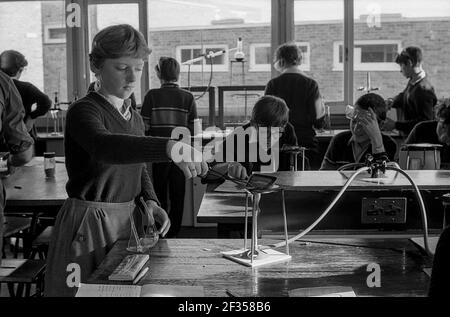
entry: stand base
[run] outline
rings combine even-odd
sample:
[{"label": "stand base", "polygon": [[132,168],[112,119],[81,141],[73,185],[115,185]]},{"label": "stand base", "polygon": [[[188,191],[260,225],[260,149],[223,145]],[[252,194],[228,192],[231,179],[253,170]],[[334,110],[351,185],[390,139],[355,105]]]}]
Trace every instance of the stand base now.
[{"label": "stand base", "polygon": [[[430,250],[434,256],[435,252],[439,238],[440,237],[429,237],[428,241]],[[424,240],[423,242],[423,237],[413,237],[408,240],[412,241],[417,246],[421,249],[425,251]]]},{"label": "stand base", "polygon": [[292,257],[289,255],[270,249],[259,250],[259,254],[253,259],[253,263],[248,256],[249,249],[238,249],[240,250],[226,251],[220,252],[224,257],[229,259],[240,264],[251,267],[256,267],[260,266],[265,265],[290,261]]}]

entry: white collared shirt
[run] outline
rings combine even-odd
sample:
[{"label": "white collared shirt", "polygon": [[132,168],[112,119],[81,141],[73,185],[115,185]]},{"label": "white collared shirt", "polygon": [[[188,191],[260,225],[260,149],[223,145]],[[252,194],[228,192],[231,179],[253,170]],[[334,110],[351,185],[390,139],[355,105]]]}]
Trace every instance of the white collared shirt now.
[{"label": "white collared shirt", "polygon": [[412,78],[411,78],[409,83],[414,86],[415,85],[425,78],[426,76],[426,74],[424,70],[421,70],[421,71]]},{"label": "white collared shirt", "polygon": [[130,98],[126,99],[122,99],[114,96],[109,96],[107,97],[102,94],[98,91],[95,91],[112,105],[113,105],[125,120],[128,121],[131,119],[131,100]]}]

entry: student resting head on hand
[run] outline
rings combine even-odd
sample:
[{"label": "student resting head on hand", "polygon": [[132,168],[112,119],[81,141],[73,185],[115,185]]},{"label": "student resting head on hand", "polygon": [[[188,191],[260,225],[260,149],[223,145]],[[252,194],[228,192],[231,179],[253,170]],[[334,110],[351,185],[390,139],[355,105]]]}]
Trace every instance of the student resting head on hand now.
[{"label": "student resting head on hand", "polygon": [[345,131],[333,137],[326,152],[325,156],[322,162],[321,170],[333,170],[337,169],[341,166],[350,163],[364,163],[367,154],[372,154],[375,158],[385,156],[394,161],[396,150],[396,143],[391,137],[384,135],[380,132],[380,125],[382,121],[386,119],[386,103],[382,97],[373,93],[369,93],[361,96],[356,102],[353,111],[347,114],[350,121],[350,131]]}]

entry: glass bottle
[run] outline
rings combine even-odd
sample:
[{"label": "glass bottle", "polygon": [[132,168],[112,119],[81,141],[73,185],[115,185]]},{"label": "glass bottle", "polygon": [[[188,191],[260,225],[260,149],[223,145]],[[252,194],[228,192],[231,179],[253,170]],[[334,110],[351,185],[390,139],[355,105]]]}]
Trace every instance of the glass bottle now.
[{"label": "glass bottle", "polygon": [[55,176],[56,163],[55,156],[55,152],[48,152],[44,153],[44,169],[46,177],[47,178],[54,178]]}]

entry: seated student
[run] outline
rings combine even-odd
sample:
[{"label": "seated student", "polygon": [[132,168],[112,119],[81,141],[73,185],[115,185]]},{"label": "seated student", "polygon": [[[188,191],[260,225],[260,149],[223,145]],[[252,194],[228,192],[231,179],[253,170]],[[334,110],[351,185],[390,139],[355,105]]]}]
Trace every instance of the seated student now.
[{"label": "seated student", "polygon": [[440,152],[441,158],[441,166],[450,166],[450,98],[445,98],[447,99],[440,100],[435,108],[435,112],[436,120],[421,122],[415,126],[407,138],[404,144],[429,143],[443,145]]},{"label": "seated student", "polygon": [[[29,132],[35,141],[37,137],[36,129],[34,125],[36,118],[45,115],[50,108],[52,103],[49,97],[32,84],[31,83],[19,80],[24,70],[28,63],[23,54],[17,51],[12,50],[8,50],[0,53],[0,69],[11,77],[20,94],[25,111],[24,121]],[[36,109],[32,110],[33,104],[36,104]]]},{"label": "seated student", "polygon": [[384,135],[380,132],[380,122],[386,118],[386,104],[382,97],[376,94],[370,93],[360,96],[355,105],[355,114],[353,118],[350,122],[350,131],[344,131],[333,137],[325,154],[320,170],[336,170],[341,166],[350,163],[364,163],[367,154],[373,154],[375,158],[385,155],[391,160],[394,160],[397,146],[395,142],[391,137]]},{"label": "seated student", "polygon": [[[277,143],[271,146],[277,146],[280,151],[284,146],[297,146],[297,138],[293,126],[288,122],[289,118],[289,110],[285,102],[280,98],[273,96],[263,96],[258,100],[254,106],[250,122],[242,126],[242,130],[246,132],[246,138],[243,144],[245,148],[240,147],[238,139],[238,135],[244,135],[244,133],[239,133],[237,128],[232,134],[228,136],[218,152],[215,155],[216,161],[213,168],[215,172],[225,175],[228,171],[228,175],[240,179],[246,179],[253,171],[260,172],[267,163],[261,159],[260,153],[263,149],[265,152],[268,146],[262,144],[259,137],[263,131],[261,128],[265,128],[270,131],[274,128],[279,128],[279,139]],[[289,156],[280,152],[278,171],[285,171],[289,170],[290,166]],[[227,160],[227,151],[231,151],[228,147],[232,138],[234,138],[233,161]],[[268,134],[264,142],[270,143],[270,132]],[[219,162],[218,158],[223,158],[227,161],[223,163]],[[251,132],[255,133],[256,139],[252,139]],[[214,175],[209,175],[208,179],[215,179]],[[256,144],[250,142],[256,140]]]},{"label": "seated student", "polygon": [[[177,127],[182,127],[189,128],[192,136],[194,127],[194,122],[197,118],[197,113],[195,99],[193,95],[188,91],[179,88],[178,83],[180,72],[180,65],[176,59],[169,57],[161,57],[155,68],[158,77],[161,83],[161,88],[150,90],[145,96],[141,111],[141,115],[144,119],[146,135],[157,137],[171,137],[173,129]],[[181,227],[184,207],[185,183],[185,178],[182,171],[172,162],[154,162],[152,166],[152,172],[155,191],[163,209],[167,210],[170,205],[169,218],[171,222],[171,227],[167,235],[168,238],[176,237]]]}]

